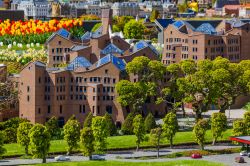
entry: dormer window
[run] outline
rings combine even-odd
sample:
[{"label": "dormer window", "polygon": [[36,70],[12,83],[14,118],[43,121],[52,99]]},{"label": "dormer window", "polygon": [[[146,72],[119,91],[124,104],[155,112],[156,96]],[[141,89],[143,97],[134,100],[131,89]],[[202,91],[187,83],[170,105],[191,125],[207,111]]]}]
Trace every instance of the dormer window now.
[{"label": "dormer window", "polygon": [[61,45],[61,41],[58,41],[58,45]]}]

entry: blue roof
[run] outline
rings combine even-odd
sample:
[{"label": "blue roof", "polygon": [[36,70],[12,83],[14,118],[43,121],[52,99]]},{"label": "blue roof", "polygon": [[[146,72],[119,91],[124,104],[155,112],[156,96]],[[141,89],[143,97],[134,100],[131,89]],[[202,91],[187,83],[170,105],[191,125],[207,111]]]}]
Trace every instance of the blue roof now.
[{"label": "blue roof", "polygon": [[177,21],[173,23],[174,26],[179,29],[181,27],[185,24],[184,23],[183,21]]},{"label": "blue roof", "polygon": [[86,33],[82,35],[81,40],[86,40],[90,39],[91,35],[91,34],[88,30]]},{"label": "blue roof", "polygon": [[91,37],[96,38],[100,37],[102,34],[102,29],[103,29],[101,25],[95,32],[91,32],[87,31],[86,33],[82,35],[81,40],[87,40],[91,38]]},{"label": "blue roof", "polygon": [[214,5],[215,8],[223,8],[223,6],[228,5],[240,5],[240,1],[238,0],[216,0],[215,4]]},{"label": "blue roof", "polygon": [[169,24],[173,24],[171,23],[176,22],[172,19],[156,19],[155,22],[158,23],[164,30]]},{"label": "blue roof", "polygon": [[109,44],[109,45],[104,48],[101,52],[103,54],[107,54],[116,53],[123,54],[123,51],[117,47],[117,46],[112,43]]},{"label": "blue roof", "polygon": [[126,64],[123,60],[111,54],[107,55],[99,60],[98,61],[96,65],[96,67],[99,67],[110,62],[114,64],[119,70],[125,70]]},{"label": "blue roof", "polygon": [[154,46],[145,41],[141,40],[142,41],[137,42],[134,47],[134,52],[135,52],[142,49],[146,47],[150,47],[148,48],[152,49],[152,51],[156,53],[158,56],[159,54],[157,50],[156,50]]},{"label": "blue roof", "polygon": [[204,33],[209,34],[216,34],[217,32],[215,28],[209,23],[204,23],[200,25],[195,31]]},{"label": "blue roof", "polygon": [[69,38],[70,34],[68,31],[62,28],[63,29],[58,30],[56,33],[65,38]]},{"label": "blue roof", "polygon": [[90,67],[92,64],[84,57],[76,57],[67,67],[66,69],[68,70],[72,70],[76,69],[80,67]]}]

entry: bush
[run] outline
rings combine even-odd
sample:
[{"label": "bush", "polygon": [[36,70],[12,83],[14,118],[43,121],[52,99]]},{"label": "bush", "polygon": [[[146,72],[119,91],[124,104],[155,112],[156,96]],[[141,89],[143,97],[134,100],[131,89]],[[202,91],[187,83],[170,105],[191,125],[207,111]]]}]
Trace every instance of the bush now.
[{"label": "bush", "polygon": [[59,139],[60,137],[60,129],[58,123],[58,119],[55,117],[53,117],[49,119],[45,124],[46,127],[50,133],[52,139]]},{"label": "bush", "polygon": [[208,128],[209,127],[208,122],[206,119],[202,119],[198,121],[195,125],[193,131],[195,138],[196,142],[200,145],[201,150],[204,150],[205,136],[206,132]]},{"label": "bush", "polygon": [[132,135],[133,133],[133,121],[135,114],[133,113],[129,113],[124,122],[122,125],[121,130],[123,133],[123,134],[128,135]]},{"label": "bush", "polygon": [[156,123],[154,117],[151,112],[147,115],[147,116],[145,120],[145,129],[148,134],[151,130],[152,129],[156,128]]},{"label": "bush", "polygon": [[216,140],[220,137],[222,137],[222,134],[225,130],[226,132],[227,126],[227,118],[225,114],[223,113],[217,112],[219,113],[213,113],[211,119],[211,129],[214,140],[213,141],[213,145],[215,144]]},{"label": "bush", "polygon": [[5,153],[6,149],[4,147],[3,149],[4,142],[5,136],[4,138],[4,134],[1,130],[0,133],[0,156]]},{"label": "bush", "polygon": [[113,136],[117,134],[117,130],[114,122],[110,114],[108,113],[106,113],[104,117],[105,118],[107,122],[108,130],[110,136]]},{"label": "bush", "polygon": [[13,128],[8,128],[4,130],[4,134],[6,139],[5,139],[4,143],[16,143],[17,141],[17,130]]},{"label": "bush", "polygon": [[244,114],[244,118],[243,119],[245,124],[246,130],[246,135],[250,135],[250,112],[245,112]]},{"label": "bush", "polygon": [[241,136],[246,135],[246,128],[245,124],[243,120],[237,120],[233,122],[233,136]]},{"label": "bush", "polygon": [[84,127],[91,127],[93,115],[90,111],[86,118],[84,122],[83,128]]}]

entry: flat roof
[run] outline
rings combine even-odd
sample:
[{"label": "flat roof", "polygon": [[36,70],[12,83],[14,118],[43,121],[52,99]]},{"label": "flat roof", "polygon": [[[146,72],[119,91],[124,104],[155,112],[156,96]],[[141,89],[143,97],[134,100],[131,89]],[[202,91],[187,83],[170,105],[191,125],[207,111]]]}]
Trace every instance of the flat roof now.
[{"label": "flat roof", "polygon": [[236,137],[230,137],[230,140],[242,143],[247,144],[249,144],[250,146],[250,136],[240,136]]}]

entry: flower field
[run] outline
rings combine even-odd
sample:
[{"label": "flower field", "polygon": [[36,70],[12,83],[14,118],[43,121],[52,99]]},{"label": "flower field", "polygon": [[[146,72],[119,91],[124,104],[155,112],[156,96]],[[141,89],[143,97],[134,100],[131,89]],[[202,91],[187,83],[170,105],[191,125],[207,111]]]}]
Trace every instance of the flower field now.
[{"label": "flower field", "polygon": [[82,32],[83,30],[81,26],[82,24],[82,19],[68,19],[66,20],[56,20],[44,21],[38,20],[16,21],[12,21],[8,20],[2,21],[0,19],[0,42],[2,42],[6,45],[7,45],[14,42],[13,41],[19,42],[23,44],[34,43],[45,43],[45,42],[50,35],[54,32],[59,30],[59,29],[63,28],[70,31],[71,30],[76,33],[80,32],[76,30],[80,29]]}]

